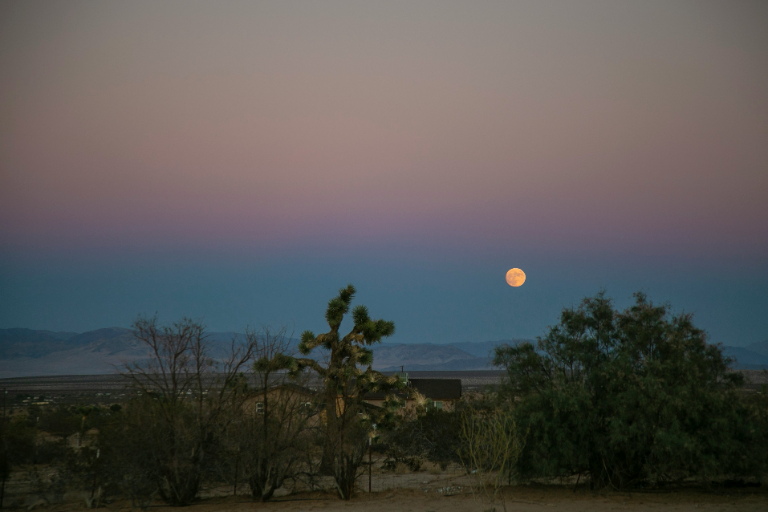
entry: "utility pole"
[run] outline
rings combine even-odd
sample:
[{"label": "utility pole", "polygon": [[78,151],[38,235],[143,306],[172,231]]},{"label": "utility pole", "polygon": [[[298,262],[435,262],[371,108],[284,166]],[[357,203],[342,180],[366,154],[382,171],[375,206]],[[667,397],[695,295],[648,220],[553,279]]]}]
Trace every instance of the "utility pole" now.
[{"label": "utility pole", "polygon": [[238,477],[238,470],[240,454],[240,449],[238,446],[238,449],[236,453],[235,463],[234,480],[234,490],[233,495],[237,497]]},{"label": "utility pole", "polygon": [[369,496],[372,491],[372,442],[375,434],[376,428],[376,424],[372,424],[373,430],[369,436],[369,469],[368,474],[369,472]]},{"label": "utility pole", "polygon": [[37,463],[37,451],[39,427],[39,416],[37,416],[35,420],[34,441],[33,463],[36,467]]},{"label": "utility pole", "polygon": [[4,387],[3,393],[3,397],[2,438],[3,461],[4,467],[0,468],[2,472],[2,484],[0,488],[0,509],[3,509],[4,497],[4,491],[6,480],[6,473],[9,468],[10,464],[8,460],[7,445],[6,437],[7,439],[6,416],[6,405],[7,389]]},{"label": "utility pole", "polygon": [[98,467],[97,469],[98,462],[100,455],[100,449],[97,449],[96,456],[94,463],[92,489],[90,497],[91,501],[93,500],[96,488],[97,477]]},{"label": "utility pole", "polygon": [[372,487],[372,444],[373,436],[370,436],[369,439],[369,495],[370,495]]}]

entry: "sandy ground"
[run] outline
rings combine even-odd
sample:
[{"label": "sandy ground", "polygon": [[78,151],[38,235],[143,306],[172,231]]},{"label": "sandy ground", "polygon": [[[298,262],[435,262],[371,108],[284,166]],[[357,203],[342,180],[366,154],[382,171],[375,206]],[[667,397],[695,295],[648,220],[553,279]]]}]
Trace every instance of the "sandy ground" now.
[{"label": "sandy ground", "polygon": [[[567,512],[628,510],[633,511],[658,511],[665,510],[698,512],[703,511],[768,511],[768,489],[754,488],[713,491],[698,490],[677,490],[666,492],[593,492],[581,487],[574,492],[573,486],[553,485],[530,485],[505,488],[493,504],[487,496],[473,493],[465,475],[440,475],[418,472],[379,478],[379,485],[373,486],[373,492],[367,493],[368,476],[361,479],[361,490],[350,501],[341,501],[332,491],[301,492],[277,497],[267,503],[255,502],[246,494],[202,498],[199,502],[183,509],[189,512],[289,511],[302,512],[317,511],[382,512],[386,511],[423,512],[438,512],[542,511],[555,510]],[[66,503],[49,504],[41,502],[25,504],[20,510],[27,510],[30,504],[34,510],[74,511],[85,509],[84,501],[71,495]],[[130,502],[121,500],[107,505],[101,510],[132,511]],[[177,512],[181,509],[158,503],[149,508],[150,512]],[[220,494],[224,489],[219,488],[210,492],[203,494]]]},{"label": "sandy ground", "polygon": [[[241,511],[259,510],[270,511],[357,511],[372,512],[395,511],[426,512],[449,511],[453,512],[518,511],[540,511],[555,510],[568,512],[629,510],[636,511],[655,510],[692,511],[768,511],[768,488],[746,488],[713,490],[709,491],[703,489],[641,492],[592,492],[581,486],[574,492],[574,485],[524,485],[505,488],[494,504],[485,496],[473,494],[471,479],[457,466],[451,466],[445,472],[434,466],[412,473],[401,466],[398,471],[382,471],[379,461],[375,461],[372,476],[372,492],[368,493],[368,474],[361,475],[358,481],[359,493],[349,501],[341,501],[330,488],[331,480],[319,482],[327,490],[310,492],[299,489],[281,489],[273,500],[267,503],[253,502],[247,493],[247,486],[241,485],[237,496],[232,496],[233,487],[221,486],[205,489],[199,502],[183,509],[189,512]],[[6,500],[15,494],[18,510],[25,510],[31,505],[34,510],[74,511],[84,509],[83,492],[67,493],[64,503],[48,504],[27,492],[21,480],[22,475],[18,473],[6,489]],[[131,510],[131,502],[120,500],[107,505],[103,510],[126,511]],[[150,512],[183,510],[156,503],[150,508]]]},{"label": "sandy ground", "polygon": [[[392,511],[415,512],[445,511],[456,512],[486,512],[494,509],[498,512],[506,511],[559,511],[570,512],[593,511],[693,511],[768,511],[768,493],[738,493],[720,494],[684,491],[665,493],[628,493],[596,494],[586,491],[574,492],[569,488],[533,487],[509,488],[503,501],[499,500],[494,504],[475,497],[469,492],[447,496],[415,489],[401,489],[383,492],[361,493],[350,501],[341,501],[334,494],[310,493],[281,498],[265,503],[255,503],[243,496],[207,499],[184,509],[189,512],[268,511],[353,511],[376,512]],[[107,506],[108,510],[130,511],[130,504],[126,502],[116,502]],[[81,510],[83,505],[67,504],[47,508],[58,510]],[[181,509],[165,506],[152,506],[150,512],[177,511]]]}]

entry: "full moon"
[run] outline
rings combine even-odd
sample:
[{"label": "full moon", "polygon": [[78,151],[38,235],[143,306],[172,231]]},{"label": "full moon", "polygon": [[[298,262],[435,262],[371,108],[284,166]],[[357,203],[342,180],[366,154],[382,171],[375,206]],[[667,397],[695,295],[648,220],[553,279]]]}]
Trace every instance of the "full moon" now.
[{"label": "full moon", "polygon": [[526,277],[525,273],[521,269],[517,268],[511,268],[506,274],[506,281],[510,286],[515,287],[519,287],[526,281]]}]

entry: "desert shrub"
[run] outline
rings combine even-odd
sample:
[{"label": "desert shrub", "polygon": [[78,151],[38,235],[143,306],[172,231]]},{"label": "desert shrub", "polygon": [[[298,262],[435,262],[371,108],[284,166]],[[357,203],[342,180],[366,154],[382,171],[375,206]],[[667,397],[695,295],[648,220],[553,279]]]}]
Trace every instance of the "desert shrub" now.
[{"label": "desert shrub", "polygon": [[56,436],[67,437],[80,431],[84,422],[82,417],[73,409],[66,407],[60,406],[58,407],[41,409],[35,421],[37,427],[41,430]]},{"label": "desert shrub", "polygon": [[765,420],[740,399],[737,389],[742,376],[730,372],[719,347],[707,344],[705,333],[693,325],[690,314],[671,315],[668,306],[655,306],[642,294],[636,294],[636,303],[623,312],[615,311],[610,300],[602,294],[584,300],[578,308],[563,310],[559,324],[553,327],[536,344],[498,347],[494,362],[508,370],[504,391],[509,398],[516,401],[515,418],[518,426],[530,432],[517,468],[524,477],[588,475],[592,487],[627,487],[642,483],[657,485],[696,477],[710,481],[728,475],[758,475],[765,470]]},{"label": "desert shrub", "polygon": [[239,467],[243,470],[254,499],[266,501],[287,481],[295,480],[299,473],[306,471],[305,459],[312,446],[311,425],[317,423],[318,408],[314,393],[304,386],[307,375],[298,373],[290,380],[286,371],[295,365],[288,336],[285,328],[274,331],[266,326],[259,331],[248,331],[246,335],[254,349],[254,362],[249,379],[252,389],[251,394],[252,406],[238,416],[237,425],[229,438],[233,441]]},{"label": "desert shrub", "polygon": [[[518,459],[524,447],[527,433],[519,430],[511,411],[501,408],[482,410],[467,408],[461,413],[461,429],[460,438],[461,444],[458,451],[462,464],[471,478],[473,492],[485,497],[492,503],[497,502],[498,492],[505,480],[510,484],[514,475]],[[506,510],[505,502],[502,498],[502,504]]]},{"label": "desert shrub", "polygon": [[443,470],[451,463],[459,463],[460,459],[458,454],[461,442],[462,407],[454,411],[448,411],[433,409],[426,410],[419,414],[403,418],[401,422],[382,432],[377,446],[377,450],[386,454],[385,468],[394,469],[399,462],[405,464],[412,470],[418,470],[421,466],[421,461],[426,460],[439,465]]},{"label": "desert shrub", "polygon": [[252,345],[233,342],[228,356],[221,360],[214,359],[204,328],[200,323],[185,319],[170,326],[159,326],[156,319],[139,318],[134,325],[135,335],[149,350],[150,358],[145,362],[128,365],[124,371],[136,389],[141,392],[142,398],[131,403],[120,427],[124,439],[112,441],[127,443],[130,452],[125,462],[130,469],[130,486],[140,500],[148,493],[157,491],[161,498],[171,505],[188,505],[196,498],[212,457],[210,453],[234,416],[233,412],[241,406],[243,395],[241,372],[252,359],[253,349]]},{"label": "desert shrub", "polygon": [[71,450],[64,439],[58,440],[38,440],[33,450],[33,457],[32,462],[36,464],[66,464],[67,458],[70,454]]},{"label": "desert shrub", "polygon": [[[173,411],[174,424],[169,424],[162,416],[168,412],[158,402],[157,396],[142,396],[131,401],[117,413],[99,431],[97,447],[80,450],[78,462],[83,476],[91,475],[96,477],[98,486],[102,486],[104,496],[119,494],[130,499],[134,507],[146,509],[157,495],[169,503],[185,498],[191,501],[196,494],[204,476],[216,459],[212,457],[201,460],[195,457],[200,435],[196,430],[194,409],[186,404],[177,404],[177,410]],[[210,439],[205,448],[213,450],[216,446],[214,439]]]},{"label": "desert shrub", "polygon": [[0,478],[1,482],[0,497],[0,507],[4,498],[5,483],[15,468],[21,465],[32,461],[34,456],[35,430],[23,415],[12,418],[3,417],[0,421]]},{"label": "desert shrub", "polygon": [[[90,442],[77,449],[69,449],[66,455],[66,470],[70,476],[71,485],[87,492],[86,504],[95,509],[116,496],[122,496],[130,499],[135,508],[147,508],[158,491],[158,481],[160,477],[158,472],[157,441],[163,437],[157,435],[158,424],[146,420],[153,415],[152,410],[154,406],[150,397],[142,397],[133,400],[124,407],[110,409],[108,413],[104,409],[98,421],[98,434],[95,443]],[[80,407],[73,407],[72,411],[77,411]],[[95,419],[89,415],[89,421]]]},{"label": "desert shrub", "polygon": [[742,436],[745,443],[749,445],[749,455],[741,458],[742,469],[736,474],[745,475],[753,475],[765,485],[768,471],[768,385],[764,384],[759,391],[741,397],[742,408],[736,408],[739,413],[738,421],[743,432]]}]

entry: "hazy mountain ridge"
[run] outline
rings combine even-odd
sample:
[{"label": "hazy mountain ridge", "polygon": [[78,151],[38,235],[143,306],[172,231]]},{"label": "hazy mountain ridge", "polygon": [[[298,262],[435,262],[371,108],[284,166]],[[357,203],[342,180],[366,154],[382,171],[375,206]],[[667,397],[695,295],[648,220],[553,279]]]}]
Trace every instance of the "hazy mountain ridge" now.
[{"label": "hazy mountain ridge", "polygon": [[[737,363],[733,367],[740,369],[768,369],[768,353],[764,353],[757,351],[762,348],[760,344],[765,344],[768,342],[759,342],[745,347],[723,346],[723,355],[732,359]],[[752,347],[756,345],[758,350]]]},{"label": "hazy mountain ridge", "polygon": [[[110,374],[127,363],[142,360],[148,356],[148,348],[140,341],[134,338],[132,330],[118,327],[110,327],[82,333],[59,332],[25,329],[0,329],[0,377],[16,377],[42,375]],[[462,371],[495,369],[492,365],[492,352],[495,347],[505,344],[516,344],[533,340],[511,339],[506,340],[475,342],[461,342],[446,344],[400,344],[387,342],[373,346],[374,356],[374,369],[381,371],[399,371],[402,366],[407,371]],[[724,355],[735,360],[734,369],[757,369],[768,368],[768,340],[743,347],[723,346]],[[212,332],[208,336],[212,356],[219,359],[225,357],[233,340],[239,342],[244,340],[244,334],[231,332]],[[288,339],[289,350],[297,353],[298,339]],[[312,355],[313,359],[322,360],[326,354],[324,350],[315,350]]]},{"label": "hazy mountain ridge", "polygon": [[477,357],[452,345],[414,344],[401,344],[397,345],[389,345],[373,346],[374,358],[373,368],[382,371],[398,371],[402,368],[413,371],[426,369],[441,370],[460,369],[464,370],[489,369],[489,359]]},{"label": "hazy mountain ridge", "polygon": [[529,339],[510,339],[506,340],[489,341],[473,342],[459,342],[450,344],[473,355],[473,356],[492,359],[493,357],[493,350],[497,347],[504,344],[515,345],[520,343],[529,342],[535,344],[535,340]]},{"label": "hazy mountain ridge", "polygon": [[[746,348],[751,351],[768,357],[768,339],[751,344]],[[738,347],[733,347],[736,348]]]},{"label": "hazy mountain ridge", "polygon": [[79,334],[72,332],[57,332],[42,330],[34,330],[22,328],[15,328],[11,329],[0,329],[0,358],[4,359],[6,358],[27,356],[30,357],[38,357],[53,351],[66,349],[72,345],[67,342]]}]

